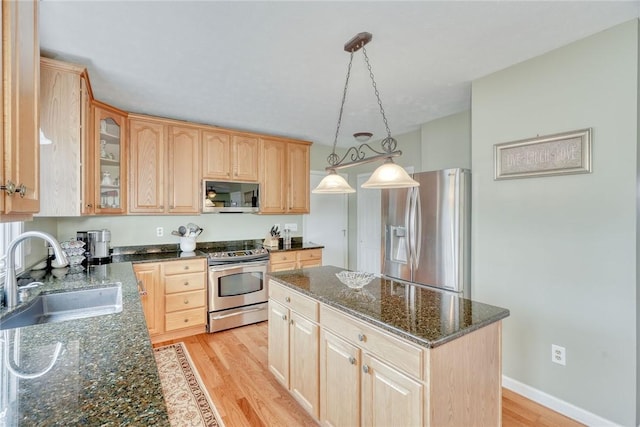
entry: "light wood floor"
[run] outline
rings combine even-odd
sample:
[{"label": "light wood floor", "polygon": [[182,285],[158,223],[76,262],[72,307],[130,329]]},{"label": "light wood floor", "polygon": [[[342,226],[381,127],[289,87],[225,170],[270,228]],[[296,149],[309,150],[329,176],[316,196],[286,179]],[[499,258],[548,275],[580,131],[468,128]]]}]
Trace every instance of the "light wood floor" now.
[{"label": "light wood floor", "polygon": [[[157,343],[156,347],[180,341],[185,343],[193,361],[214,403],[227,427],[268,427],[317,426],[314,421],[276,381],[267,368],[268,355],[267,322],[210,334],[202,334],[182,339]],[[532,426],[575,427],[583,425],[503,388],[503,426],[509,427]]]}]

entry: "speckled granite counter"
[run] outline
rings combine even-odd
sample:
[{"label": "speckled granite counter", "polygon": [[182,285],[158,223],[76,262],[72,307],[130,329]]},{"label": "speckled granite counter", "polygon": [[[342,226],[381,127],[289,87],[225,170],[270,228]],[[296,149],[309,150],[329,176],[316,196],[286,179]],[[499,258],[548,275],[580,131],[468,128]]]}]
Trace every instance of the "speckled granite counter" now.
[{"label": "speckled granite counter", "polygon": [[[180,252],[178,244],[135,246],[113,248],[112,262],[128,262],[137,263],[176,260],[187,258],[200,257],[206,257],[207,252],[213,252],[225,250],[244,250],[258,248],[262,248],[262,240],[253,239],[253,240],[224,241],[216,242],[198,242],[194,252]],[[284,248],[281,240],[279,248],[271,247],[266,247],[269,252],[275,252],[323,248],[325,246],[311,242],[303,242],[301,237],[293,237],[291,247]]]},{"label": "speckled granite counter", "polygon": [[3,393],[0,403],[9,405],[4,421],[0,412],[0,424],[13,425],[89,425],[93,426],[140,425],[168,426],[169,422],[153,353],[140,301],[137,284],[130,262],[93,267],[87,272],[60,274],[60,279],[50,274],[40,278],[45,284],[39,288],[46,291],[92,286],[121,281],[124,307],[121,313],[57,323],[39,325],[3,331],[3,344],[10,342],[12,351],[19,344],[19,365],[22,372],[39,372],[50,362],[57,341],[62,344],[62,352],[50,372],[35,379],[17,379],[7,371],[6,364],[0,362],[0,386]]},{"label": "speckled granite counter", "polygon": [[427,348],[435,347],[509,316],[509,310],[477,302],[439,291],[406,283],[376,278],[360,291],[353,291],[339,281],[335,274],[343,270],[333,266],[325,266],[298,270],[268,273],[269,276],[279,283],[297,290],[313,298]]}]

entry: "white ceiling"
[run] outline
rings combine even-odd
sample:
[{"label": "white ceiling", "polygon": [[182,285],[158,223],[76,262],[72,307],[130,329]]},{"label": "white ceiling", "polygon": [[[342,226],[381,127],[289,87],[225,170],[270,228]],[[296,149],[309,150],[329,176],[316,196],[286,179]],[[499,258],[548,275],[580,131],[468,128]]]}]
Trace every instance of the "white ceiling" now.
[{"label": "white ceiling", "polygon": [[[129,111],[305,139],[330,146],[333,142],[349,56],[342,46],[358,32],[372,32],[373,40],[366,48],[393,135],[416,130],[422,123],[470,108],[470,83],[475,79],[639,16],[640,1],[367,1],[345,2],[315,1],[74,1],[40,0],[40,42],[43,55],[87,65],[96,98]],[[355,56],[338,145],[354,145],[353,132],[368,130],[378,139],[386,135],[361,50]]]}]

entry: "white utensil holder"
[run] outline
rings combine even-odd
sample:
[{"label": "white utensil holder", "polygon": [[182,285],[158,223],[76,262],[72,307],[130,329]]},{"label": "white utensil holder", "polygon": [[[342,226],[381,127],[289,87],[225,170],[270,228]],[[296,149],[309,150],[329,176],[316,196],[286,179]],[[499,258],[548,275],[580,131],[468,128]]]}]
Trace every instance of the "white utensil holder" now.
[{"label": "white utensil holder", "polygon": [[195,237],[191,237],[183,236],[184,237],[180,237],[180,250],[184,252],[192,252],[195,250],[196,246],[196,239]]}]

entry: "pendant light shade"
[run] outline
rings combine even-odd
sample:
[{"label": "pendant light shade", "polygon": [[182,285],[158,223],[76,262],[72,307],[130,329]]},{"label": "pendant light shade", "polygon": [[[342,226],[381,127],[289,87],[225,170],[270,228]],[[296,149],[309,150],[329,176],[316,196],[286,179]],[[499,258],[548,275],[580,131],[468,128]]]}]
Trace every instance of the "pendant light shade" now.
[{"label": "pendant light shade", "polygon": [[338,175],[334,170],[329,172],[329,174],[323,178],[316,188],[312,190],[312,193],[321,194],[335,194],[354,193],[355,191],[342,176]]},{"label": "pendant light shade", "polygon": [[410,177],[404,168],[394,163],[392,159],[390,158],[375,170],[367,181],[360,186],[363,188],[382,189],[414,187],[419,186],[419,183]]}]

